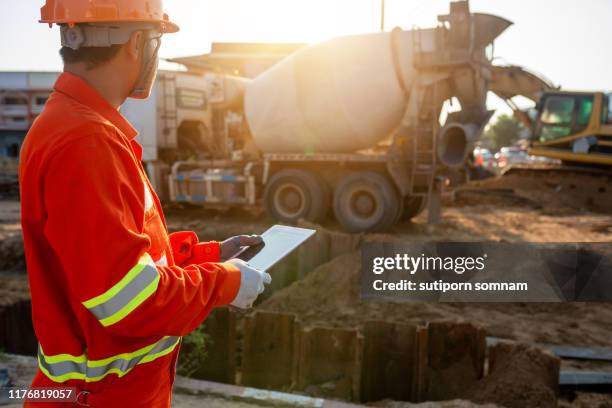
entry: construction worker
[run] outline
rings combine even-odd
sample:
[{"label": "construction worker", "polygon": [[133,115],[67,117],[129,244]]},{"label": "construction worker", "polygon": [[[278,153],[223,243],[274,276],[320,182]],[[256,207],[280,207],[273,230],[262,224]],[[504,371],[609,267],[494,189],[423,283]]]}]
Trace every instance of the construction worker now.
[{"label": "construction worker", "polygon": [[254,270],[236,258],[225,262],[239,247],[260,243],[258,236],[240,236],[221,242],[200,243],[194,232],[168,233],[160,204],[141,165],[142,148],[135,140],[137,133],[117,110],[128,97],[145,98],[149,95],[157,67],[157,57],[162,35],[179,29],[162,10],[161,0],[47,0],[41,11],[41,22],[60,26],[64,68],[44,109],[33,125],[23,145],[20,168],[23,231],[32,301],[34,327],[40,344],[38,356],[39,369],[31,387],[76,387],[77,401],[69,404],[28,401],[24,406],[169,407],[181,337],[198,327],[214,307],[228,304],[247,309],[271,279],[268,274]]}]

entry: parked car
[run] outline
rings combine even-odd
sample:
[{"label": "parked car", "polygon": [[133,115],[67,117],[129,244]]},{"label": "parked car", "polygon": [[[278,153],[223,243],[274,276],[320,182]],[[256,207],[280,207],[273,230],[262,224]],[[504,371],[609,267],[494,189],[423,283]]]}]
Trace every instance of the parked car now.
[{"label": "parked car", "polygon": [[503,168],[510,165],[521,164],[525,164],[529,163],[529,156],[526,151],[520,148],[516,147],[502,147],[499,152],[495,154],[496,163],[498,168]]}]

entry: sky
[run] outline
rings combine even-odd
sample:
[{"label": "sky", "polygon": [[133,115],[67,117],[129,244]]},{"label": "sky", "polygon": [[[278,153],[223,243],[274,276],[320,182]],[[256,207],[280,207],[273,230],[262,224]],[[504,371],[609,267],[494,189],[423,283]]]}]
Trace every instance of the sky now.
[{"label": "sky", "polygon": [[[516,23],[496,40],[495,51],[499,63],[517,64],[539,73],[567,89],[612,90],[612,25],[609,21],[612,14],[612,0],[472,0],[470,4],[473,11],[498,15]],[[295,42],[314,43],[338,36],[378,31],[380,23],[380,0],[165,0],[165,7],[172,20],[182,27],[179,33],[165,36],[160,55],[166,58],[207,53],[212,42]],[[40,8],[45,0],[0,0],[0,70],[61,70],[61,62],[57,52],[59,48],[59,30],[37,22]],[[417,26],[425,28],[436,25],[436,15],[448,13],[448,0],[386,0],[386,30],[397,26],[407,29]],[[500,101],[493,101],[494,108],[505,109]]]}]

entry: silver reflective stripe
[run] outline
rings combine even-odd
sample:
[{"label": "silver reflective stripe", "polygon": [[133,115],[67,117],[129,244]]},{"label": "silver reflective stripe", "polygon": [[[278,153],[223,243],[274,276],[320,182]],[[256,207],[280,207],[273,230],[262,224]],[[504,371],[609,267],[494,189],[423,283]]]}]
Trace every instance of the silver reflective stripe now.
[{"label": "silver reflective stripe", "polygon": [[[133,369],[136,365],[150,362],[171,352],[180,341],[180,337],[165,337],[153,345],[132,353],[125,353],[102,360],[86,360],[85,356],[74,356],[62,355],[46,357],[43,352],[42,347],[39,346],[38,356],[39,366],[44,373],[51,379],[57,382],[62,382],[72,379],[78,379],[90,382],[99,381],[109,374],[115,374],[121,377]],[[70,359],[77,360],[85,360],[82,362],[70,361]],[[50,363],[48,359],[56,360]],[[62,358],[71,358],[65,360],[61,361]]]},{"label": "silver reflective stripe", "polygon": [[38,353],[38,358],[39,366],[43,367],[51,374],[56,377],[61,377],[72,374],[78,374],[72,378],[78,378],[79,373],[83,375],[81,376],[85,376],[86,370],[86,362],[76,362],[67,360],[62,362],[50,363],[47,362],[39,344]]},{"label": "silver reflective stripe", "polygon": [[179,337],[169,337],[157,343],[148,353],[130,358],[120,358],[112,361],[104,365],[92,367],[90,362],[87,365],[87,378],[96,378],[101,377],[110,372],[121,373],[126,373],[142,361],[145,357],[159,353],[174,345],[179,339]]},{"label": "silver reflective stripe", "polygon": [[108,318],[114,315],[125,307],[149,285],[158,277],[158,270],[153,266],[147,264],[137,276],[122,289],[110,299],[105,302],[91,308],[89,310],[100,320]]}]

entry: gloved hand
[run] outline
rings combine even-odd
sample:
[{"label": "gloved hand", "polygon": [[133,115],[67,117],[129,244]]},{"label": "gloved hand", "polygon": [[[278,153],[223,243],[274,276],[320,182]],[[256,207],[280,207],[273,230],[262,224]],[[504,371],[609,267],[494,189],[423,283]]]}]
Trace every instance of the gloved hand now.
[{"label": "gloved hand", "polygon": [[229,259],[233,256],[239,251],[241,247],[246,246],[252,246],[257,245],[263,242],[262,236],[256,235],[239,235],[227,239],[220,243],[220,255],[221,261],[225,261]]},{"label": "gloved hand", "polygon": [[228,261],[227,262],[237,267],[241,273],[241,278],[240,287],[237,296],[229,305],[244,309],[250,308],[258,295],[264,291],[264,284],[270,284],[272,280],[269,274],[250,267],[246,262],[240,259],[235,258]]}]

